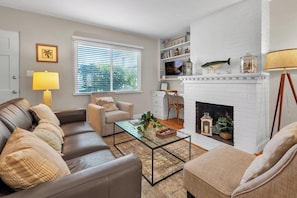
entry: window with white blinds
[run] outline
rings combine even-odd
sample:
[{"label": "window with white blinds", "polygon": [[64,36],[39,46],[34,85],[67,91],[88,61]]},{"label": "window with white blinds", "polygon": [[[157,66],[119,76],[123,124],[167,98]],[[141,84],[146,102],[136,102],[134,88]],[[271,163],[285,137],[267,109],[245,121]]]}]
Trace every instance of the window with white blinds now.
[{"label": "window with white blinds", "polygon": [[75,94],[105,91],[123,92],[140,91],[141,89],[141,53],[142,47],[121,44],[74,36],[73,35],[75,71]]}]

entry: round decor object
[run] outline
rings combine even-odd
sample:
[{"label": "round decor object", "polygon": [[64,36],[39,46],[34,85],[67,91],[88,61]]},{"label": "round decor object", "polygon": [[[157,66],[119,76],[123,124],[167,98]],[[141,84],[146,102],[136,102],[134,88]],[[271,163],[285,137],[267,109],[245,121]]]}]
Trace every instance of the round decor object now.
[{"label": "round decor object", "polygon": [[232,134],[231,134],[227,132],[222,132],[218,135],[220,135],[220,137],[226,140],[232,139]]}]

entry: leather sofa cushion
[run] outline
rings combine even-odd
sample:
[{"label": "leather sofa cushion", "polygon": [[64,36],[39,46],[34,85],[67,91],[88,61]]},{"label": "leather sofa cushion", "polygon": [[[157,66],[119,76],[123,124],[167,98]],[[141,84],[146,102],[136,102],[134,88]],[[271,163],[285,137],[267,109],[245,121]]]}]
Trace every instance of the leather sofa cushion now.
[{"label": "leather sofa cushion", "polygon": [[15,130],[14,129],[18,127],[21,128],[28,130],[31,130],[32,126],[32,118],[28,112],[26,113],[21,109],[15,105],[13,104],[7,104],[6,107],[2,108],[0,111],[0,118],[1,120],[7,127],[11,132]]},{"label": "leather sofa cushion", "polygon": [[61,127],[66,137],[67,136],[76,135],[76,134],[88,132],[93,132],[94,130],[86,121],[83,121],[79,122],[73,122],[61,125]]},{"label": "leather sofa cushion", "polygon": [[0,152],[1,154],[2,150],[11,134],[8,128],[0,121]]},{"label": "leather sofa cushion", "polygon": [[62,150],[64,160],[67,160],[82,156],[90,153],[93,152],[106,149],[109,149],[109,147],[103,140],[96,132],[85,132],[87,133],[78,134],[70,136],[66,136],[64,139],[63,152]]},{"label": "leather sofa cushion", "polygon": [[66,162],[72,174],[73,173],[78,172],[78,171],[86,169],[92,167],[97,166],[110,161],[114,160],[115,158],[111,152],[110,150],[101,150],[89,154],[83,155],[83,156],[68,160]]},{"label": "leather sofa cushion", "polygon": [[130,114],[128,112],[120,110],[115,110],[117,111],[113,111],[105,112],[105,122],[108,123],[113,123],[119,121],[125,120],[129,120],[130,118]]}]

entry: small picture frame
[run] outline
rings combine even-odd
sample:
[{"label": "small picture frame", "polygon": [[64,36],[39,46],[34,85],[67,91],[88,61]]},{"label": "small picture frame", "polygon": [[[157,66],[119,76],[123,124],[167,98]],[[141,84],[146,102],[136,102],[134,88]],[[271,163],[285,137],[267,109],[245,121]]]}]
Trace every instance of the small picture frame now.
[{"label": "small picture frame", "polygon": [[43,44],[37,43],[36,46],[36,61],[39,62],[46,62],[57,63],[58,61],[58,47],[57,45],[53,45]]},{"label": "small picture frame", "polygon": [[160,90],[163,91],[167,90],[168,86],[168,83],[164,82],[163,83],[162,81]]}]

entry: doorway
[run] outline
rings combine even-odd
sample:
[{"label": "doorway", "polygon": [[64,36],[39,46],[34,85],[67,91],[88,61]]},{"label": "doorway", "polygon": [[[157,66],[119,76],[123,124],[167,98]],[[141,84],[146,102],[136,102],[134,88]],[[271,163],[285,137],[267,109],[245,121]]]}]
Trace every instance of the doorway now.
[{"label": "doorway", "polygon": [[19,33],[10,31],[0,30],[0,86],[0,103],[1,103],[10,99],[19,97]]}]

